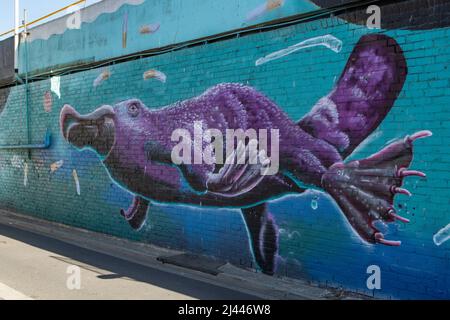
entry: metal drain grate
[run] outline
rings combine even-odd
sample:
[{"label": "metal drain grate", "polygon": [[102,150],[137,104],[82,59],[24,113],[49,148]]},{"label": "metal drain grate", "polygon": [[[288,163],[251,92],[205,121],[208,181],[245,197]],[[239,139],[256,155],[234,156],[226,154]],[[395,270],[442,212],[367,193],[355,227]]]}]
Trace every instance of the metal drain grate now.
[{"label": "metal drain grate", "polygon": [[190,254],[178,254],[180,255],[168,256],[161,256],[156,259],[161,262],[178,266],[198,271],[216,276],[223,271],[218,269],[225,264],[225,262],[214,258],[200,255]]}]

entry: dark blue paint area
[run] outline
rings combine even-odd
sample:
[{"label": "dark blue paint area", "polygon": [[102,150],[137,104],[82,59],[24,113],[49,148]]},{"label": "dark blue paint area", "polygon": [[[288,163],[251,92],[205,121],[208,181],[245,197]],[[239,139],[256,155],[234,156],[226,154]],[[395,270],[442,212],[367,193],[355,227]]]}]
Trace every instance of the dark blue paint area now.
[{"label": "dark blue paint area", "polygon": [[[172,246],[201,254],[219,257],[232,263],[237,265],[250,266],[253,260],[250,252],[247,231],[241,216],[240,210],[202,208],[185,206],[155,205],[157,209],[163,211],[165,216],[169,217],[177,233],[172,241]],[[155,221],[154,227],[158,227],[158,221]],[[161,226],[166,219],[159,221]],[[235,240],[240,238],[240,242]]]},{"label": "dark blue paint area", "polygon": [[[447,297],[450,281],[450,277],[439,272],[449,267],[449,246],[436,247],[430,237],[418,239],[415,225],[406,225],[398,224],[390,226],[386,236],[403,241],[401,247],[388,247],[380,245],[371,245],[363,242],[352,232],[345,222],[340,211],[327,195],[316,192],[310,192],[298,196],[286,197],[271,204],[270,208],[282,230],[280,239],[280,254],[287,259],[298,261],[297,269],[290,264],[286,268],[288,276],[299,274],[317,282],[337,287],[342,287],[380,297],[407,298],[433,298],[442,299]],[[378,265],[381,269],[381,290],[376,290],[372,292],[366,288],[366,282],[369,275],[366,271],[369,265]],[[312,209],[311,204],[314,200],[319,204],[316,210]]]}]

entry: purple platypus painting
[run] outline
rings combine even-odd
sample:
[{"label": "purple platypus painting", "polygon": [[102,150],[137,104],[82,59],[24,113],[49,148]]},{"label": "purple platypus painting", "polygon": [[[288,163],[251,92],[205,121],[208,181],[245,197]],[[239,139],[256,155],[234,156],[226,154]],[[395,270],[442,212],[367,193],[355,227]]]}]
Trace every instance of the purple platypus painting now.
[{"label": "purple platypus painting", "polygon": [[[133,204],[121,213],[133,228],[139,229],[145,221],[150,203],[175,203],[199,206],[240,208],[247,227],[254,258],[264,273],[271,274],[275,273],[278,250],[278,230],[273,217],[267,209],[267,202],[287,194],[302,193],[309,187],[318,188],[331,195],[357,234],[368,243],[396,246],[400,242],[386,239],[375,225],[375,221],[391,222],[408,220],[396,214],[393,204],[397,193],[411,194],[401,186],[406,176],[426,176],[421,172],[409,169],[413,156],[413,141],[432,134],[428,131],[420,131],[394,142],[368,158],[344,162],[346,158],[378,127],[390,110],[402,89],[407,73],[406,62],[401,49],[394,39],[384,35],[372,35],[362,36],[356,45],[335,87],[324,97],[298,122],[294,121],[278,106],[264,94],[249,86],[230,83],[216,85],[199,96],[158,109],[149,110],[139,99],[126,100],[113,106],[103,105],[88,115],[81,115],[69,105],[64,106],[60,115],[60,126],[65,139],[78,149],[89,148],[98,154],[111,178],[134,195]],[[175,130],[182,128],[192,133],[196,122],[201,122],[204,128],[227,129],[277,129],[279,133],[279,170],[277,174],[262,176],[253,164],[174,164],[170,154],[177,142],[170,138]]]}]

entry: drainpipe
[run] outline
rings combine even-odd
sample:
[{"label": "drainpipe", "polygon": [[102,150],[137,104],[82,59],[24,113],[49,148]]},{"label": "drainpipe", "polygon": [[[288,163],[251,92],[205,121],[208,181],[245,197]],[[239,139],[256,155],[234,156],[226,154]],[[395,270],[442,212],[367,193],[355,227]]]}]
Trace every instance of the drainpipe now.
[{"label": "drainpipe", "polygon": [[23,81],[19,76],[19,53],[20,33],[19,34],[20,25],[19,0],[14,0],[14,14],[15,18],[14,39],[14,70],[15,78],[19,83],[23,83]]},{"label": "drainpipe", "polygon": [[14,8],[15,20],[14,39],[14,69],[16,76],[18,73],[18,57],[19,37],[19,0],[14,0]]},{"label": "drainpipe", "polygon": [[[27,11],[28,10],[24,9],[23,29],[23,41],[24,51],[25,59],[24,57],[25,86],[25,94],[26,114],[26,118],[27,140],[28,146],[31,142],[30,120],[29,109],[29,96],[28,73],[28,51],[27,38],[28,34],[27,27]],[[28,149],[28,159],[31,159],[31,149]]]}]

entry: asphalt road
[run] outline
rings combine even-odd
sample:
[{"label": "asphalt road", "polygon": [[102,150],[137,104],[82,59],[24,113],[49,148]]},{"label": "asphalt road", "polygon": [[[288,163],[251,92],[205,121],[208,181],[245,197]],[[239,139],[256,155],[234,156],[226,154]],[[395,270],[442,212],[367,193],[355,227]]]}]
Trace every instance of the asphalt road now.
[{"label": "asphalt road", "polygon": [[203,299],[259,299],[254,296],[159,270],[82,248],[54,239],[0,224],[0,299],[121,299],[173,299],[180,300]]}]

